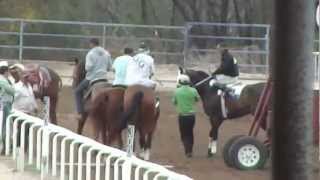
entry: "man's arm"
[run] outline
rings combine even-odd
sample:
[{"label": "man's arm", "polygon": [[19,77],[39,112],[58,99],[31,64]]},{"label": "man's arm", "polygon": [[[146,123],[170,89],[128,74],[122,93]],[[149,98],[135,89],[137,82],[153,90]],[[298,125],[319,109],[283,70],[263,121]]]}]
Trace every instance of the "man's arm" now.
[{"label": "man's arm", "polygon": [[92,54],[90,53],[88,53],[86,57],[85,64],[85,68],[86,72],[90,71],[93,67],[94,63],[93,61]]},{"label": "man's arm", "polygon": [[2,81],[0,83],[1,88],[3,88],[6,93],[12,96],[14,96],[15,90],[12,86],[8,85],[10,84]]},{"label": "man's arm", "polygon": [[111,71],[112,70],[111,66],[112,68],[112,59],[110,54],[105,55],[107,56],[107,71]]}]

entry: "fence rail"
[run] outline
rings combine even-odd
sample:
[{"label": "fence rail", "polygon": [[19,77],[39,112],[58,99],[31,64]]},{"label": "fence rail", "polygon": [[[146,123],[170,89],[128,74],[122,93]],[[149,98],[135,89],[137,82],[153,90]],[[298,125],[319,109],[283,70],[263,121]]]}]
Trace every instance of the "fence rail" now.
[{"label": "fence rail", "polygon": [[[60,180],[68,179],[71,180],[76,179],[80,180],[84,178],[87,180],[94,179],[98,180],[102,179],[119,180],[117,179],[129,180],[134,178],[136,180],[141,179],[146,180],[150,179],[155,180],[165,179],[172,180],[190,180],[192,179],[184,175],[178,174],[159,165],[141,160],[134,156],[128,157],[126,153],[117,149],[103,145],[86,137],[74,133],[64,128],[50,124],[45,126],[43,120],[23,113],[18,111],[14,111],[7,119],[6,124],[6,146],[5,153],[8,157],[11,153],[13,159],[19,162],[20,171],[23,171],[26,164],[25,162],[26,152],[28,152],[28,164],[35,164],[37,169],[49,173],[50,171],[53,176],[60,175]],[[42,163],[43,153],[47,153],[47,165],[43,167]],[[27,145],[25,142],[26,138],[30,141]],[[14,144],[11,152],[10,148],[10,144]],[[28,136],[25,135],[28,130]]]}]

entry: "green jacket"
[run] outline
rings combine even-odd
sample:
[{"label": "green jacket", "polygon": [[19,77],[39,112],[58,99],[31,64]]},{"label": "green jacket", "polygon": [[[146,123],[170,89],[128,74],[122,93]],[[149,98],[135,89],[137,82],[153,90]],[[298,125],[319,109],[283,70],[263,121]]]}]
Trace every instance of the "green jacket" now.
[{"label": "green jacket", "polygon": [[196,89],[191,87],[187,85],[180,85],[176,90],[173,97],[173,103],[176,107],[179,114],[180,115],[190,115],[195,113],[195,103],[199,101],[200,98],[198,93]]},{"label": "green jacket", "polygon": [[9,82],[9,80],[6,80],[8,79],[1,75],[0,76],[0,94],[1,100],[5,103],[12,103],[13,101],[13,99],[15,91],[13,87]]}]

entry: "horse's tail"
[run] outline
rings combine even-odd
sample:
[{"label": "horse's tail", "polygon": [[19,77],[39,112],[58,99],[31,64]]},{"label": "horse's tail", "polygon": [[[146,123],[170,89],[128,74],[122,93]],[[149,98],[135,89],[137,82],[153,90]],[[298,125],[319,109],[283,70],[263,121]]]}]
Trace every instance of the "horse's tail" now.
[{"label": "horse's tail", "polygon": [[127,127],[125,126],[129,123],[133,123],[133,124],[135,123],[134,119],[132,122],[132,118],[133,118],[135,114],[138,110],[141,104],[142,100],[144,96],[144,93],[141,91],[139,91],[135,93],[132,100],[131,105],[126,112],[124,112],[122,119],[122,127]]}]

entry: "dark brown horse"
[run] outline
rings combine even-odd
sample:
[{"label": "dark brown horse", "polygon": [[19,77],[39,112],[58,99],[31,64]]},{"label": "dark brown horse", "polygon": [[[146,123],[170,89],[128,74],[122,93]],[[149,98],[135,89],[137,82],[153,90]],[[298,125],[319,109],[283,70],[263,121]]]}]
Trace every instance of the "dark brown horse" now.
[{"label": "dark brown horse", "polygon": [[[22,73],[25,73],[27,82],[28,82],[32,85],[36,98],[43,100],[46,95],[50,98],[50,107],[49,112],[50,118],[50,122],[54,124],[57,124],[56,112],[59,94],[60,89],[61,91],[62,85],[62,81],[59,75],[53,70],[45,66],[33,64],[27,64],[26,66],[25,64],[25,69]],[[11,68],[10,72],[16,83],[20,80],[20,75],[22,74],[16,69],[18,68]]]},{"label": "dark brown horse", "polygon": [[[178,73],[189,75],[192,85],[198,84],[196,88],[198,92],[201,97],[203,106],[205,112],[209,117],[211,128],[209,136],[210,140],[209,144],[208,155],[210,157],[217,152],[217,145],[219,128],[225,119],[229,119],[238,118],[248,114],[252,114],[253,115],[259,99],[261,93],[262,93],[265,83],[261,83],[250,85],[245,86],[241,93],[240,97],[237,101],[227,96],[226,95],[225,101],[225,105],[227,109],[227,118],[223,114],[221,103],[221,97],[218,93],[219,89],[209,87],[209,81],[204,81],[203,80],[209,77],[209,75],[203,71],[189,70],[185,70],[180,68]],[[202,80],[204,82],[199,84]]]},{"label": "dark brown horse", "polygon": [[125,92],[124,99],[124,112],[122,121],[122,125],[126,125],[130,124],[135,125],[136,129],[139,134],[139,139],[140,147],[142,151],[140,155],[142,157],[146,160],[149,160],[150,156],[150,151],[152,140],[153,134],[155,130],[158,118],[160,113],[160,109],[158,105],[156,105],[155,94],[154,90],[150,88],[139,85],[134,85],[128,87]]}]

